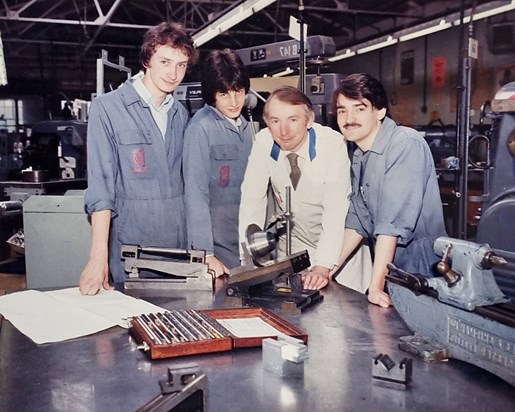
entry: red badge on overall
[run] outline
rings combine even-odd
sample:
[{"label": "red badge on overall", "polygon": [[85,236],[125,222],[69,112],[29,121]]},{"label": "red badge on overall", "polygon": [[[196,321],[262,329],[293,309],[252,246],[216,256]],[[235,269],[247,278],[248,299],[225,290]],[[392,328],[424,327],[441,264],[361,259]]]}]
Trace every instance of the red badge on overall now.
[{"label": "red badge on overall", "polygon": [[145,159],[145,153],[144,148],[139,147],[141,148],[136,148],[132,149],[132,169],[134,173],[146,173],[147,171],[147,167]]},{"label": "red badge on overall", "polygon": [[228,165],[224,165],[219,167],[219,173],[218,186],[221,187],[226,187],[229,185],[230,177],[230,166]]}]

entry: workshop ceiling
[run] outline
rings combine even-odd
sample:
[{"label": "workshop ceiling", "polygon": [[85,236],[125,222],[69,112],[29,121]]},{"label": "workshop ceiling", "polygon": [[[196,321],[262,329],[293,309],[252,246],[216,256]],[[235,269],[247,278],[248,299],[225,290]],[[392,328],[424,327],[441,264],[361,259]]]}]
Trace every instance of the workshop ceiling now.
[{"label": "workshop ceiling", "polygon": [[[164,0],[2,0],[0,7],[0,27],[9,81],[20,78],[39,81],[58,77],[61,89],[88,91],[94,82],[96,70],[95,63],[103,48],[115,62],[120,54],[124,57],[128,67],[137,70],[138,52],[142,36],[147,28],[164,20],[182,22],[193,35],[207,26],[211,21],[244,1],[216,0],[176,1]],[[299,4],[304,3],[303,15],[309,27],[308,35],[320,35],[331,36],[339,49],[459,11],[463,8],[490,2],[478,0],[357,0],[335,1],[331,0],[305,1],[279,0],[201,46],[200,51],[226,47],[237,49],[291,39],[287,36],[290,16],[299,17]]]}]

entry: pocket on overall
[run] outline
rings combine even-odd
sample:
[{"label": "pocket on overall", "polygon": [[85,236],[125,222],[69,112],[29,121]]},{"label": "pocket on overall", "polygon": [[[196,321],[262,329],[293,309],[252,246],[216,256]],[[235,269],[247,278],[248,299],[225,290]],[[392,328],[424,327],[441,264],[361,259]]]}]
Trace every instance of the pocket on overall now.
[{"label": "pocket on overall", "polygon": [[239,152],[236,145],[231,145],[225,144],[223,145],[215,145],[211,146],[210,156],[212,160],[211,171],[211,176],[212,182],[216,187],[223,188],[233,186],[238,184],[237,176],[244,173],[238,169]]}]

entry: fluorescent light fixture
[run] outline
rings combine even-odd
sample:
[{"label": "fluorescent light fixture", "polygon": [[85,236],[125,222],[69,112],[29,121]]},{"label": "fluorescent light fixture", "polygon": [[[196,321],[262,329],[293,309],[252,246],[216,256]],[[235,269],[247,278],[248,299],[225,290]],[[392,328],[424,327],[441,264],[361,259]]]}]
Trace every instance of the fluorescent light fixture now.
[{"label": "fluorescent light fixture", "polygon": [[203,31],[201,35],[197,36],[194,38],[194,42],[196,46],[197,47],[202,46],[201,45],[206,43],[220,34],[220,32],[214,28],[209,28],[211,29],[207,31]]},{"label": "fluorescent light fixture", "polygon": [[[451,28],[452,27],[461,24],[460,13],[458,12],[449,15],[444,19],[436,20],[394,33],[385,40],[384,37],[347,48],[345,52],[339,51],[340,53],[328,59],[332,63],[355,55],[364,53],[392,45],[398,42],[406,41]],[[515,0],[508,1],[504,0],[499,0],[480,5],[476,7],[473,17],[474,21],[515,10]],[[467,9],[462,22],[466,24],[470,22],[471,18],[472,9]]]},{"label": "fluorescent light fixture", "polygon": [[246,9],[245,10],[243,6],[239,6],[236,13],[233,13],[227,17],[224,21],[219,24],[217,28],[222,32],[229,30],[232,27],[251,16],[254,12],[253,8]]},{"label": "fluorescent light fixture", "polygon": [[215,20],[208,26],[203,29],[199,32],[193,35],[194,42],[197,47],[202,45],[246,19],[276,1],[277,0],[249,0],[229,11]]},{"label": "fluorescent light fixture", "polygon": [[397,43],[399,39],[392,37],[394,36],[388,36],[386,40],[378,42],[373,44],[367,45],[366,44],[358,49],[356,51],[357,54],[363,54],[368,52],[386,47]]},{"label": "fluorescent light fixture", "polygon": [[[496,2],[502,4],[500,6],[482,11],[478,5],[476,13],[473,16],[473,21],[474,21],[486,18],[506,12],[513,10],[515,10],[515,0],[512,0],[510,3],[506,4],[506,2]],[[463,18],[463,23],[470,23],[470,13]],[[454,25],[459,25],[461,22],[460,18],[454,21]]]},{"label": "fluorescent light fixture", "polygon": [[6,67],[4,54],[3,49],[3,44],[1,34],[0,32],[0,86],[3,86],[8,84],[7,72]]},{"label": "fluorescent light fixture", "polygon": [[280,72],[274,74],[270,77],[281,77],[286,76],[293,73],[295,71],[289,67],[286,68],[286,69]]},{"label": "fluorescent light fixture", "polygon": [[352,57],[356,55],[356,52],[349,48],[343,53],[336,55],[332,57],[328,58],[328,61],[333,62],[348,58]]},{"label": "fluorescent light fixture", "polygon": [[424,36],[444,30],[452,27],[452,24],[444,19],[441,19],[438,24],[417,30],[407,34],[399,37],[400,42],[411,40],[420,37]]}]

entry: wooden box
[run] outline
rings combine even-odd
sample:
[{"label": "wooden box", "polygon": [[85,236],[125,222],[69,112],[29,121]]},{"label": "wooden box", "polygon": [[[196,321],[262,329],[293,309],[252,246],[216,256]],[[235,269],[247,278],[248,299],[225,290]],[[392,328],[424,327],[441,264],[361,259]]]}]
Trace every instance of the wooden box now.
[{"label": "wooden box", "polygon": [[[235,348],[256,347],[261,346],[263,338],[274,338],[282,334],[302,340],[306,345],[308,338],[305,333],[274,313],[263,308],[232,308],[230,309],[215,309],[188,311],[169,311],[164,313],[143,315],[131,318],[129,330],[141,348],[147,352],[151,359],[157,359],[216,352],[229,351]],[[255,337],[251,334],[256,331]]]}]

